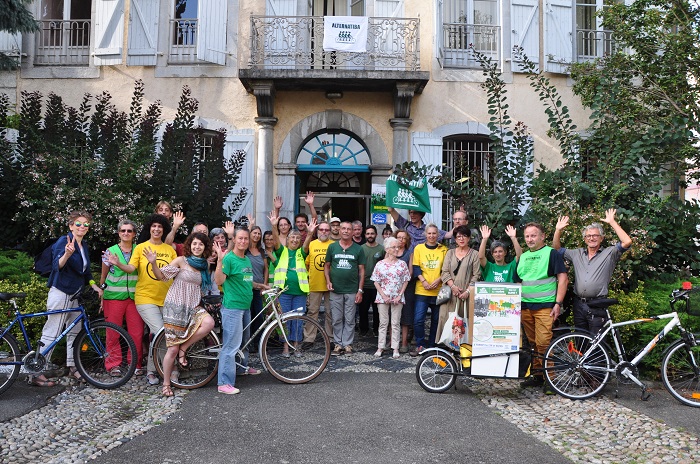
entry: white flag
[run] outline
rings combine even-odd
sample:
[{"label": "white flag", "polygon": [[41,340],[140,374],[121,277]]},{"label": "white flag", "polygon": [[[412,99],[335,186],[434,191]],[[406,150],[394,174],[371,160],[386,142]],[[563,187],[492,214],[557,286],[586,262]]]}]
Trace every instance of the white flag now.
[{"label": "white flag", "polygon": [[324,34],[323,47],[324,51],[343,51],[361,53],[367,52],[368,21],[368,17],[352,16],[324,16]]}]

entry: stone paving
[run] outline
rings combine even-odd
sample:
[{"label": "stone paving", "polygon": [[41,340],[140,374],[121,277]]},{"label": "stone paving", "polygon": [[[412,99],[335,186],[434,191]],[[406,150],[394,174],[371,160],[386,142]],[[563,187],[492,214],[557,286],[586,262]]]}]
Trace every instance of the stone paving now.
[{"label": "stone paving", "polygon": [[[659,462],[692,463],[700,462],[700,444],[697,436],[673,428],[621,405],[603,396],[585,401],[572,401],[556,396],[546,396],[538,389],[520,391],[518,381],[464,378],[459,383],[459,388],[467,388],[498,414],[534,438],[547,444],[574,462],[619,463]],[[117,390],[101,390],[86,386],[70,386],[62,393],[51,399],[47,405],[22,416],[2,423],[0,429],[0,463],[74,463],[87,461],[165,422],[190,392],[175,389],[175,397],[165,398],[160,395],[160,387],[148,386],[140,376]],[[395,361],[388,350],[382,358],[373,357],[377,339],[364,338],[356,341],[354,355],[333,357],[328,366],[329,372],[378,372],[413,373],[417,359],[404,355]]]}]

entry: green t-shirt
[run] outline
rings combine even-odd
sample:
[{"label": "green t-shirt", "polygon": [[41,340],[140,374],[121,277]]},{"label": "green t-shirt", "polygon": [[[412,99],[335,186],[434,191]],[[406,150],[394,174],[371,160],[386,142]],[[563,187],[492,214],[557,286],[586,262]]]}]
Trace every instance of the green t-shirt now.
[{"label": "green t-shirt", "polygon": [[344,294],[355,294],[360,287],[359,278],[359,269],[358,265],[365,262],[364,252],[361,246],[353,242],[345,251],[338,241],[329,245],[326,257],[326,263],[330,263],[330,279],[333,286],[333,293]]},{"label": "green t-shirt", "polygon": [[[308,253],[304,253],[303,249],[299,249],[297,250],[288,250],[287,276],[286,285],[289,289],[284,293],[297,296],[307,295],[307,293],[301,290],[298,279],[298,273],[293,270],[296,269],[296,255],[299,250],[302,254],[304,261]],[[278,260],[279,260],[285,247],[281,245],[274,253]]]},{"label": "green t-shirt", "polygon": [[378,245],[374,247],[369,247],[366,243],[361,246],[365,254],[365,276],[364,289],[371,289],[375,288],[373,283],[370,278],[377,262],[383,259],[385,255],[385,251],[383,245]]},{"label": "green t-shirt", "polygon": [[505,283],[510,282],[510,283],[514,282],[514,278],[517,262],[514,260],[502,266],[498,265],[488,260],[486,266],[481,267],[481,272],[485,282]]},{"label": "green t-shirt", "polygon": [[253,296],[253,281],[252,264],[247,256],[240,258],[232,252],[228,252],[224,257],[222,264],[222,270],[226,277],[223,286],[224,295],[222,306],[228,309],[249,310]]}]

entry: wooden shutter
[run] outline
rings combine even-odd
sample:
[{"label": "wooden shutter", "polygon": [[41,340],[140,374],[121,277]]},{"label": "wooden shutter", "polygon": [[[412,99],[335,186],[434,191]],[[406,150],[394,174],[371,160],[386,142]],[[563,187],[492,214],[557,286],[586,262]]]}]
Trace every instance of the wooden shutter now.
[{"label": "wooden shutter", "polygon": [[404,0],[375,0],[374,16],[379,17],[390,17],[392,18],[403,17]]},{"label": "wooden shutter", "polygon": [[[511,20],[512,42],[513,46],[522,46],[529,59],[538,65],[539,59],[539,29],[538,6],[538,0],[511,0]],[[513,61],[513,71],[518,73],[522,71],[517,62]]]},{"label": "wooden shutter", "polygon": [[225,65],[227,52],[226,46],[227,26],[227,0],[198,0],[197,51],[197,60],[209,62],[221,65]]},{"label": "wooden shutter", "polygon": [[[245,198],[234,219],[236,219],[249,213],[255,214],[255,205],[253,201],[255,168],[254,130],[243,130],[235,133],[227,133],[224,151],[224,155],[227,160],[238,150],[243,150],[245,153],[245,161],[239,178],[230,195],[224,202],[224,210],[230,206],[233,199],[245,188],[247,192]],[[261,194],[266,196],[267,192],[261,192]]]},{"label": "wooden shutter", "polygon": [[297,0],[266,0],[266,15],[271,16],[297,16]]},{"label": "wooden shutter", "polygon": [[131,0],[130,7],[127,60],[127,65],[134,66],[155,66],[157,61],[157,47],[159,12],[159,0]]},{"label": "wooden shutter", "polygon": [[[412,135],[411,161],[416,161],[421,165],[441,167],[442,165],[442,149],[443,143],[442,138],[433,135],[429,133],[414,132]],[[431,209],[431,213],[426,214],[424,220],[426,224],[431,222],[440,225],[442,221],[442,192],[429,185],[428,187],[429,191]]]},{"label": "wooden shutter", "polygon": [[122,63],[122,55],[124,24],[124,0],[96,0],[95,7],[95,19],[94,24],[95,34],[94,65],[116,65]]},{"label": "wooden shutter", "polygon": [[546,62],[545,67],[545,71],[556,73],[569,73],[569,66],[573,59],[574,22],[573,9],[573,3],[569,0],[548,0],[546,5],[545,26],[544,54]]}]

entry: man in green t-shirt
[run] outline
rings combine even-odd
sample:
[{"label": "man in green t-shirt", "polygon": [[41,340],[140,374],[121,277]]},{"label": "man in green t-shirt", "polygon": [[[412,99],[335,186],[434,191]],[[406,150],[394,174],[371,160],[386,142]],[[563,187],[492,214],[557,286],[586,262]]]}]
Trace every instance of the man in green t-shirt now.
[{"label": "man in green t-shirt", "polygon": [[361,336],[366,336],[369,331],[369,311],[370,305],[373,309],[373,330],[375,335],[379,332],[379,319],[378,308],[375,302],[377,291],[373,283],[370,278],[377,262],[383,259],[385,254],[384,247],[376,242],[377,230],[374,225],[368,225],[364,231],[366,242],[362,246],[365,256],[365,274],[367,277],[365,280],[363,299],[359,306],[360,315],[359,320],[360,327],[359,328]]},{"label": "man in green t-shirt", "polygon": [[340,226],[340,240],[329,245],[325,260],[324,271],[328,289],[330,293],[330,302],[333,324],[333,334],[335,345],[332,355],[352,354],[352,344],[354,339],[355,313],[356,305],[362,301],[365,272],[364,265],[365,259],[363,249],[352,240],[352,224],[348,222],[342,222]]}]

